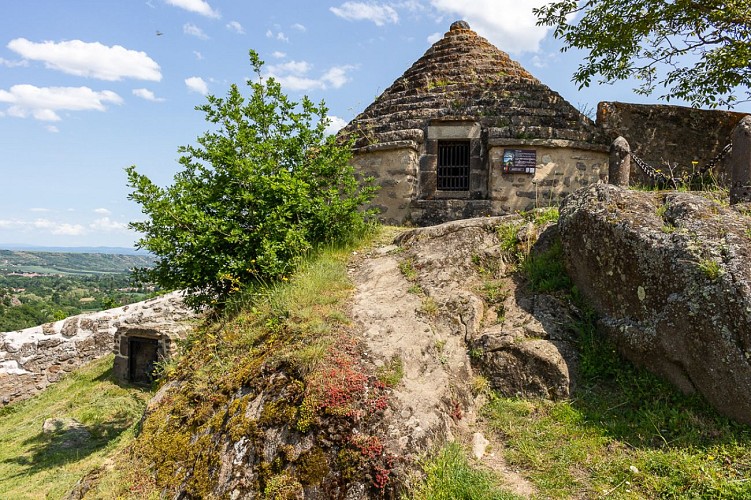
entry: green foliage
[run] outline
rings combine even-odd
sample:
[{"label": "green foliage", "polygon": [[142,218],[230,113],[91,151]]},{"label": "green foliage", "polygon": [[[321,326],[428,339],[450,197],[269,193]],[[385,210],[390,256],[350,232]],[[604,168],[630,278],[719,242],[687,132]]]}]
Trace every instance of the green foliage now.
[{"label": "green foliage", "polygon": [[404,376],[404,369],[403,362],[400,356],[394,355],[389,362],[379,368],[376,373],[378,380],[389,387],[395,387],[400,383]]},{"label": "green foliage", "polygon": [[562,245],[558,238],[547,251],[536,254],[532,253],[522,262],[522,270],[529,280],[531,288],[537,292],[549,293],[561,290],[569,290],[571,286],[571,282],[565,270]]},{"label": "green foliage", "polygon": [[418,277],[418,273],[415,267],[414,262],[412,258],[407,258],[400,261],[398,265],[400,271],[407,280],[412,282],[416,281]]},{"label": "green foliage", "polygon": [[724,272],[724,271],[718,262],[714,260],[710,259],[704,259],[699,264],[699,269],[704,273],[707,278],[711,280],[715,280],[721,276]]},{"label": "green foliage", "polygon": [[510,500],[518,497],[501,489],[497,481],[488,472],[472,467],[469,463],[460,445],[453,441],[447,445],[434,457],[423,464],[426,475],[424,482],[415,490],[412,499],[417,500]]},{"label": "green foliage", "polygon": [[525,219],[531,221],[537,226],[541,226],[549,222],[557,222],[559,218],[559,211],[558,207],[546,207],[532,210],[521,214]]},{"label": "green foliage", "polygon": [[497,228],[497,232],[500,242],[501,250],[508,253],[515,255],[519,252],[518,248],[519,244],[518,233],[520,226],[518,223],[507,223],[502,225]]},{"label": "green foliage", "polygon": [[41,275],[34,273],[20,273],[14,270],[0,269],[0,332],[27,328],[53,321],[60,320],[72,315],[101,310],[144,300],[148,295],[148,289],[133,287],[130,273],[55,274],[51,275]]},{"label": "green foliage", "polygon": [[708,0],[667,2],[651,0],[588,0],[581,2],[574,0],[559,0],[534,10],[540,25],[555,26],[555,37],[563,40],[565,50],[572,48],[587,50],[589,54],[574,74],[573,80],[583,87],[588,86],[595,77],[609,83],[619,80],[635,79],[641,82],[636,92],[650,95],[658,84],[666,89],[660,98],[667,100],[674,97],[687,100],[695,106],[732,106],[741,96],[741,101],[751,98],[751,65],[751,19],[747,0]]},{"label": "green foliage", "polygon": [[208,103],[197,107],[215,128],[197,139],[197,145],[180,147],[182,171],[175,175],[174,184],[166,189],[156,186],[132,166],[127,169],[129,187],[133,189],[130,198],[141,204],[148,221],[130,223],[130,227],[144,234],[137,244],[159,257],[155,267],[141,272],[142,276],[168,289],[187,289],[190,305],[223,304],[229,296],[250,283],[280,279],[290,274],[300,263],[305,254],[322,243],[343,241],[366,229],[369,212],[359,210],[373,195],[375,188],[359,185],[350,162],[350,145],[338,143],[335,137],[324,135],[328,121],[325,104],[315,105],[306,96],[298,103],[290,101],[273,78],[261,79],[262,62],[252,50],[249,59],[257,79],[246,81],[251,94],[245,98],[235,84],[231,86],[226,98],[208,96]]}]

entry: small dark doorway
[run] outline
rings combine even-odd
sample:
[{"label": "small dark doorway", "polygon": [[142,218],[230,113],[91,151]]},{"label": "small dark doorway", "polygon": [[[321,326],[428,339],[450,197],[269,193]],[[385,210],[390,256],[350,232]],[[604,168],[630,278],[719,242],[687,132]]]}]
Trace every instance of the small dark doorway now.
[{"label": "small dark doorway", "polygon": [[470,145],[469,141],[438,141],[438,147],[437,170],[437,189],[444,191],[467,191],[469,187],[470,159]]},{"label": "small dark doorway", "polygon": [[150,385],[154,378],[153,374],[156,362],[158,361],[158,340],[145,338],[133,337],[128,338],[128,351],[129,355],[128,368],[128,377],[129,381],[135,384]]}]

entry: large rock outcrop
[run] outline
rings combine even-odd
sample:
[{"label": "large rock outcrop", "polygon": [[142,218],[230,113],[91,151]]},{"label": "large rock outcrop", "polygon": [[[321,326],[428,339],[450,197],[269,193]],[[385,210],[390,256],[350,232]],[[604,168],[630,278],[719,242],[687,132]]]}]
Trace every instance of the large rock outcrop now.
[{"label": "large rock outcrop", "polygon": [[[469,354],[491,386],[506,395],[560,399],[569,397],[575,381],[576,354],[573,344],[572,319],[567,307],[552,295],[531,293],[514,272],[514,257],[501,249],[500,227],[505,226],[516,232],[519,245],[532,247],[537,240],[540,229],[518,215],[461,220],[425,228],[413,229],[401,235],[396,241],[402,246],[402,266],[406,263],[415,270],[413,280],[427,305],[436,304],[431,318],[432,332],[447,332],[444,343],[458,342],[457,346]],[[413,345],[420,343],[413,339]]]},{"label": "large rock outcrop", "polygon": [[[501,234],[509,229],[531,246],[539,229],[518,215],[457,221],[403,232],[391,244],[353,254],[347,268],[355,288],[348,304],[348,319],[329,333],[313,335],[294,311],[276,321],[283,338],[259,330],[238,344],[238,350],[228,344],[238,335],[234,326],[216,333],[216,342],[197,343],[179,360],[171,378],[149,405],[135,453],[144,459],[143,469],[153,471],[163,495],[178,497],[256,498],[265,497],[322,499],[398,498],[419,467],[417,458],[456,436],[472,437],[476,404],[484,400],[474,383],[486,386],[476,375],[479,370],[490,385],[512,395],[559,398],[568,397],[574,370],[567,307],[560,311],[555,297],[531,293],[513,272],[513,256],[501,249]],[[244,317],[242,325],[268,324],[257,312]],[[219,359],[217,352],[234,364],[211,365],[205,358]],[[316,349],[315,363],[300,362],[311,355],[309,348]],[[485,453],[482,436],[478,436],[478,457]],[[496,454],[494,465],[499,471],[502,462]]]},{"label": "large rock outcrop", "polygon": [[627,358],[665,377],[686,393],[697,391],[721,412],[739,421],[751,424],[751,249],[751,217],[695,194],[674,192],[638,192],[607,185],[593,185],[579,191],[562,202],[559,226],[568,270],[576,285],[601,316],[600,325],[615,341],[619,349]]}]

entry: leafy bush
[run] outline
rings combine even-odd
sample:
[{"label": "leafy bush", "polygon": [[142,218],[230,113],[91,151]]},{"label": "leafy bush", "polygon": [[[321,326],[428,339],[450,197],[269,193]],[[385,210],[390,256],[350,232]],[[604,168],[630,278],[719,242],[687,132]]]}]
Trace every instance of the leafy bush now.
[{"label": "leafy bush", "polygon": [[229,296],[246,284],[284,278],[299,264],[303,255],[320,244],[346,240],[364,230],[370,213],[360,208],[373,197],[374,187],[359,184],[350,165],[351,147],[324,133],[329,121],[325,104],[315,105],[305,96],[300,103],[290,101],[274,78],[261,78],[262,62],[254,51],[250,51],[250,61],[257,79],[246,81],[251,93],[246,99],[235,84],[231,86],[226,98],[208,96],[208,103],[197,107],[216,128],[197,138],[198,145],[180,147],[182,170],[175,175],[173,185],[165,189],[156,186],[145,176],[136,172],[135,165],[127,168],[128,184],[133,190],[129,197],[138,202],[149,219],[142,222],[132,222],[129,226],[145,235],[136,243],[159,257],[154,268],[138,270],[139,278],[153,281],[168,289],[184,288],[189,294],[188,303],[196,307],[223,304]]}]

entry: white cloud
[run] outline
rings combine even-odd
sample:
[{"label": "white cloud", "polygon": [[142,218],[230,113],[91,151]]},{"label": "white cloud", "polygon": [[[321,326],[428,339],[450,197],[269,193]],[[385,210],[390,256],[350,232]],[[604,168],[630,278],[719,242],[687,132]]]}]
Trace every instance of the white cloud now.
[{"label": "white cloud", "polygon": [[85,227],[79,224],[62,223],[51,228],[50,232],[54,235],[75,236],[79,236],[85,234],[87,232]]},{"label": "white cloud", "polygon": [[347,125],[347,121],[339,117],[333,115],[329,115],[328,117],[330,121],[328,125],[325,130],[325,133],[329,135],[334,135],[345,126]]},{"label": "white cloud", "polygon": [[132,90],[133,95],[149,101],[156,102],[162,102],[166,99],[156,97],[154,93],[148,89],[142,88]]},{"label": "white cloud", "polygon": [[193,51],[194,55],[195,55],[197,60],[203,60],[204,58],[201,52],[197,51]]},{"label": "white cloud", "polygon": [[[114,220],[110,217],[109,211],[105,209],[97,209],[93,211],[103,215],[91,221],[62,221],[44,217],[33,219],[0,219],[0,230],[13,230],[28,233],[36,233],[49,234],[59,236],[80,236],[98,232],[119,232],[123,233],[130,232],[127,223]],[[106,215],[102,210],[107,211]]]},{"label": "white cloud", "polygon": [[287,54],[283,52],[279,51],[274,51],[271,55],[275,58],[282,58],[286,57]]},{"label": "white cloud", "polygon": [[204,95],[208,95],[208,87],[206,82],[202,78],[198,77],[190,77],[185,79],[185,83],[189,90],[195,92],[200,93]]},{"label": "white cloud", "polygon": [[307,28],[303,25],[299,23],[296,23],[291,26],[291,27],[296,30],[302,32],[306,32],[307,30]]},{"label": "white cloud", "polygon": [[420,12],[425,10],[425,6],[418,0],[403,0],[398,2],[390,4],[397,8],[406,10],[410,12]]},{"label": "white cloud", "polygon": [[53,133],[58,133],[59,131],[58,127],[57,127],[53,125],[49,125],[45,126],[45,128],[48,132]]},{"label": "white cloud", "polygon": [[47,208],[35,207],[34,208],[30,208],[29,211],[34,212],[41,213],[46,212],[50,212],[51,210]]},{"label": "white cloud", "polygon": [[202,29],[195,25],[190,23],[183,24],[183,33],[188,35],[197,37],[197,38],[205,40],[209,39],[208,35],[205,34]]},{"label": "white cloud", "polygon": [[17,38],[9,42],[7,47],[26,59],[42,61],[47,68],[58,70],[71,75],[95,78],[110,81],[116,81],[125,78],[130,78],[153,81],[160,81],[162,77],[159,65],[144,52],[131,50],[118,45],[109,47],[98,42],[91,43],[75,40],[59,42],[47,41],[39,43],[32,42],[24,38]]},{"label": "white cloud", "polygon": [[435,32],[427,37],[427,40],[431,45],[435,43],[440,40],[443,36],[444,35],[440,32]]},{"label": "white cloud", "polygon": [[87,226],[92,230],[97,231],[113,232],[111,231],[124,231],[128,229],[128,224],[112,220],[108,217],[103,217],[95,220]]},{"label": "white cloud", "polygon": [[93,211],[98,214],[102,215],[107,216],[111,215],[111,211],[105,208],[95,208]]},{"label": "white cloud", "polygon": [[347,1],[339,7],[331,7],[328,9],[337,16],[350,21],[368,20],[379,26],[389,23],[397,23],[399,19],[397,11],[389,5],[370,2],[359,2]]},{"label": "white cloud", "polygon": [[306,73],[312,69],[312,65],[305,61],[291,61],[275,65],[269,65],[267,69],[269,73],[280,74],[289,73],[298,74],[298,75]]},{"label": "white cloud", "polygon": [[106,111],[105,103],[120,104],[124,101],[119,95],[111,91],[106,91],[97,92],[87,87],[37,87],[27,84],[13,85],[8,91],[0,89],[0,101],[10,104],[5,113],[11,116],[24,118],[30,115],[38,120],[47,121],[57,121],[62,120],[56,111],[82,111],[87,110]]},{"label": "white cloud", "polygon": [[214,9],[204,0],[165,0],[167,4],[169,4],[207,17],[216,18],[220,18],[221,16],[219,12]]},{"label": "white cloud", "polygon": [[86,234],[86,229],[83,225],[58,222],[43,218],[39,218],[32,221],[22,220],[0,220],[0,228],[8,229],[9,228],[18,229],[22,231],[28,231],[39,230],[50,233],[54,235],[73,236],[78,236]]},{"label": "white cloud", "polygon": [[0,66],[5,66],[10,68],[17,67],[24,67],[28,66],[28,61],[24,60],[13,61],[5,59],[1,57],[0,58]]},{"label": "white cloud", "polygon": [[354,68],[351,66],[338,66],[331,68],[325,72],[321,79],[329,84],[334,88],[340,88],[349,81],[346,72]]},{"label": "white cloud", "polygon": [[308,91],[316,89],[339,88],[346,84],[349,80],[347,72],[355,68],[349,65],[341,66],[335,66],[330,68],[317,78],[312,78],[309,74],[313,68],[311,64],[305,61],[290,61],[276,65],[270,65],[266,68],[266,72],[265,76],[272,77],[278,81],[282,86],[291,91]]},{"label": "white cloud", "polygon": [[546,35],[550,28],[536,25],[537,18],[532,12],[533,8],[547,4],[549,0],[475,0],[471,2],[464,0],[431,0],[431,5],[441,13],[453,15],[457,19],[464,19],[469,23],[472,29],[502,50],[518,54],[524,52],[535,52],[539,50],[539,44]]},{"label": "white cloud", "polygon": [[226,26],[226,28],[238,34],[245,34],[244,28],[243,27],[239,22],[235,21],[230,21]]},{"label": "white cloud", "polygon": [[289,42],[289,38],[282,32],[276,32],[276,33],[269,29],[266,33],[266,37],[274,39],[285,42]]}]

